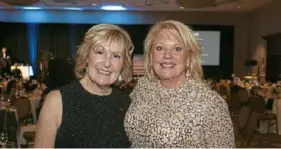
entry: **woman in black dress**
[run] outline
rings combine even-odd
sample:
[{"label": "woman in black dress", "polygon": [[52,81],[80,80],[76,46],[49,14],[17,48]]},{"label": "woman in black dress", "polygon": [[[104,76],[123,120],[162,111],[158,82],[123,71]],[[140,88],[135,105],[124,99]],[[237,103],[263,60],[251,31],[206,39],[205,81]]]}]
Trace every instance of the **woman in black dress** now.
[{"label": "woman in black dress", "polygon": [[119,27],[114,25],[104,24],[93,26],[85,35],[84,40],[78,49],[76,58],[75,73],[78,80],[72,82],[59,88],[58,90],[51,91],[46,97],[45,102],[41,111],[37,127],[34,145],[37,148],[41,147],[48,148],[54,147],[73,148],[93,148],[100,147],[104,148],[119,147],[129,147],[130,144],[126,135],[123,124],[124,116],[130,103],[129,96],[111,87],[117,80],[121,80],[125,83],[129,82],[132,78],[131,64],[131,54],[133,50],[133,46],[130,38],[127,32]]}]

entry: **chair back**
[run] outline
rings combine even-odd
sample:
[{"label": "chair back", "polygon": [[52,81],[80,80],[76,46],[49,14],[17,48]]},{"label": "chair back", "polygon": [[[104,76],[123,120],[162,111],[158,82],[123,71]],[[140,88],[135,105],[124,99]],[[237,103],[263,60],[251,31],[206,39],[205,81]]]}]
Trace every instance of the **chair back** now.
[{"label": "chair back", "polygon": [[274,99],[270,98],[267,100],[266,107],[267,110],[272,110],[273,109]]},{"label": "chair back", "polygon": [[30,105],[30,101],[26,98],[18,98],[14,103],[14,105],[17,110],[18,118],[20,118],[18,119],[23,118],[28,116],[30,112],[30,107],[31,109]]},{"label": "chair back", "polygon": [[258,120],[259,114],[259,113],[252,112],[250,115],[249,119],[245,127],[245,128],[242,133],[242,140],[243,138],[241,145],[243,148],[244,142],[248,143],[246,144],[249,145],[251,141],[253,134],[254,134],[257,127]]},{"label": "chair back", "polygon": [[220,84],[219,87],[219,91],[221,96],[226,96],[226,98],[228,94],[227,89],[227,88],[224,84]]},{"label": "chair back", "polygon": [[239,130],[243,130],[245,127],[247,123],[251,113],[251,111],[250,107],[243,106],[240,111],[238,115],[237,116],[237,121]]},{"label": "chair back", "polygon": [[266,103],[264,98],[262,96],[256,95],[258,96],[252,96],[249,101],[249,105],[251,108],[252,112],[258,113],[260,114],[264,113],[266,107]]},{"label": "chair back", "polygon": [[17,82],[14,80],[12,80],[8,82],[6,89],[6,93],[9,94],[13,94],[11,93],[15,92]]},{"label": "chair back", "polygon": [[242,105],[239,99],[238,94],[237,92],[232,92],[230,96],[231,96],[230,99],[229,108],[230,112],[236,112],[240,111],[240,110],[242,107]]},{"label": "chair back", "polygon": [[248,103],[249,98],[249,94],[247,90],[245,89],[240,89],[240,91],[239,89],[237,93],[238,95],[238,99],[240,100],[241,104],[245,104],[244,105]]}]

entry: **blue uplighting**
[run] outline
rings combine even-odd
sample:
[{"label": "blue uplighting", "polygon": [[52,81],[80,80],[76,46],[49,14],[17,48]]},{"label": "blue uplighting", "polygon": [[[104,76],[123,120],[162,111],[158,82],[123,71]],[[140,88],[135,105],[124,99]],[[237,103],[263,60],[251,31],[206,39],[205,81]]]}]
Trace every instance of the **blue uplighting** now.
[{"label": "blue uplighting", "polygon": [[118,11],[121,10],[126,10],[128,9],[124,7],[119,5],[106,5],[108,6],[103,6],[99,9],[106,10]]},{"label": "blue uplighting", "polygon": [[28,33],[28,41],[29,53],[29,57],[31,65],[33,69],[33,72],[37,72],[37,33],[38,25],[36,24],[29,24],[27,25]]}]

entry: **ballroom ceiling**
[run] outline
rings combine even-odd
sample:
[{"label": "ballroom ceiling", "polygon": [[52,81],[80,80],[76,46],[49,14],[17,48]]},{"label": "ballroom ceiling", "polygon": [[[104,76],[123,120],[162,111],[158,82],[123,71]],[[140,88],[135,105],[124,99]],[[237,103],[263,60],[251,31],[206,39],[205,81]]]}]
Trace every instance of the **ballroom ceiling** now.
[{"label": "ballroom ceiling", "polygon": [[223,11],[242,12],[246,12],[260,7],[274,0],[0,0],[0,8],[5,9],[17,9],[23,7],[21,6],[26,6],[39,7],[43,9],[55,9],[72,8],[76,8],[82,10],[101,10],[101,6],[110,5],[122,5],[126,10],[139,11]]}]

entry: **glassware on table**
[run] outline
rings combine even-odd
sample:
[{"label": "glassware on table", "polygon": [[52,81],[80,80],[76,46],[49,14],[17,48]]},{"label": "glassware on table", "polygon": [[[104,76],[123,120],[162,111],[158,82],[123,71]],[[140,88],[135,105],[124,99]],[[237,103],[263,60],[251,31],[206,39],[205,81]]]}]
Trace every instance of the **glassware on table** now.
[{"label": "glassware on table", "polygon": [[1,132],[0,133],[0,145],[3,147],[1,148],[6,148],[6,147],[8,140],[8,132],[4,130]]},{"label": "glassware on table", "polygon": [[4,95],[5,106],[8,108],[11,106],[12,102],[12,95]]},{"label": "glassware on table", "polygon": [[8,141],[6,144],[6,148],[17,148],[16,144],[17,143],[13,142]]},{"label": "glassware on table", "polygon": [[8,137],[7,122],[7,113],[8,115],[7,108],[5,107],[2,108],[1,106],[1,113],[3,113],[3,115],[1,117],[1,122],[0,137],[0,146],[1,144],[2,148],[6,148],[6,145],[8,141]]},{"label": "glassware on table", "polygon": [[8,104],[11,104],[11,95],[6,95],[6,99],[5,99]]},{"label": "glassware on table", "polygon": [[4,105],[5,97],[4,99],[4,94],[1,94],[0,99],[0,103],[3,103]]}]

